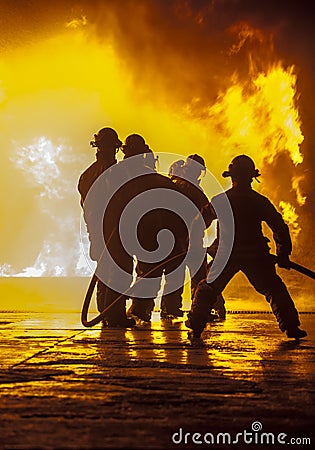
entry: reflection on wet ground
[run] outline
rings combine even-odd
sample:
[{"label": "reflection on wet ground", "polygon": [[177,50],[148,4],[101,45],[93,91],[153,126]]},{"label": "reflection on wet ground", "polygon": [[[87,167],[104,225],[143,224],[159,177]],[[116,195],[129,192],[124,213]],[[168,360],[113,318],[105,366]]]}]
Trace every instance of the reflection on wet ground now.
[{"label": "reflection on wet ground", "polygon": [[273,315],[264,313],[227,314],[227,321],[210,324],[203,335],[204,345],[196,347],[190,342],[184,321],[172,322],[159,320],[159,314],[155,313],[151,324],[141,325],[134,329],[108,329],[97,326],[92,329],[83,329],[79,314],[27,313],[0,313],[1,415],[0,429],[5,448],[34,448],[35,443],[40,448],[166,448],[172,445],[171,437],[180,427],[197,432],[237,432],[249,427],[258,419],[266,430],[311,437],[313,427],[314,375],[314,314],[301,314],[302,327],[308,331],[308,337],[300,342],[289,340],[279,330]]}]

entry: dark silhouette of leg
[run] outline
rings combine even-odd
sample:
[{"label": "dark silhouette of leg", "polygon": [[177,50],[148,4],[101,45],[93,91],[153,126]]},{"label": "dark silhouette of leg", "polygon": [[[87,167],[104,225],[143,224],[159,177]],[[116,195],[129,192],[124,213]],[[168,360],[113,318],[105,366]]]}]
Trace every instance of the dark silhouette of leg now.
[{"label": "dark silhouette of leg", "polygon": [[[153,265],[138,261],[136,268],[137,276],[136,283],[132,289],[132,304],[127,312],[128,315],[139,319],[146,322],[150,322],[151,318],[151,314],[154,308],[155,303],[154,300],[157,295],[160,287],[163,268],[155,269]],[[154,296],[150,297],[147,297],[148,292],[154,292]],[[146,282],[149,281],[149,287],[146,287]]]},{"label": "dark silhouette of leg", "polygon": [[194,337],[199,337],[206,325],[209,313],[216,303],[218,297],[232,278],[239,270],[239,266],[233,261],[229,261],[229,262],[215,281],[209,284],[204,280],[199,283],[194,296],[186,325],[193,329]]},{"label": "dark silhouette of leg", "polygon": [[279,325],[280,330],[283,331],[297,330],[300,324],[299,317],[293,301],[285,285],[276,272],[275,266],[271,259],[267,257],[249,261],[244,264],[241,269],[247,277],[250,282],[258,292],[264,295],[269,303]]}]

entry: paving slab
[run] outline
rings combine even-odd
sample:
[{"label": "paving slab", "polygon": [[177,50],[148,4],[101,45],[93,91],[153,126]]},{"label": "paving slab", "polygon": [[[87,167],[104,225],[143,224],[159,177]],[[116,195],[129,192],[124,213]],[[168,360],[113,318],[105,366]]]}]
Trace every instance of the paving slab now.
[{"label": "paving slab", "polygon": [[279,330],[272,314],[261,311],[252,313],[227,314],[227,320],[209,325],[203,336],[203,345],[195,345],[190,341],[184,321],[174,322],[160,321],[158,312],[154,314],[151,325],[141,325],[134,329],[105,329],[100,325],[87,329],[80,324],[80,313],[38,313],[8,312],[0,314],[0,397],[0,449],[90,449],[113,448],[145,449],[174,448],[271,448],[282,448],[285,443],[308,449],[314,444],[314,392],[315,344],[314,313],[301,314],[303,328],[308,331],[308,337],[298,342],[289,340]]}]

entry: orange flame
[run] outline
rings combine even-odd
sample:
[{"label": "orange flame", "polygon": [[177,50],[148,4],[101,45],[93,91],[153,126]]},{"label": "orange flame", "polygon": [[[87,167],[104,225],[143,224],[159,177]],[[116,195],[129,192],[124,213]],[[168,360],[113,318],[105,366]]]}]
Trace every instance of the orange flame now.
[{"label": "orange flame", "polygon": [[298,205],[303,206],[305,203],[307,198],[305,194],[304,196],[301,191],[300,184],[300,182],[304,180],[304,177],[302,176],[294,176],[292,180],[292,187],[296,194],[296,199],[298,203]]},{"label": "orange flame", "polygon": [[[288,156],[294,168],[303,162],[303,156],[300,150],[304,137],[301,131],[301,123],[296,103],[297,98],[296,79],[293,66],[286,69],[279,63],[274,65],[264,72],[257,73],[249,83],[241,84],[237,78],[233,79],[233,84],[225,93],[221,93],[216,103],[209,110],[209,115],[219,136],[220,148],[224,155],[233,157],[237,154],[244,153],[249,154],[260,168],[265,165],[273,165],[280,154]],[[284,188],[281,193],[277,192],[268,192],[268,186],[264,189],[279,206],[283,213],[285,221],[289,224],[294,242],[300,231],[298,212],[292,202],[296,202],[298,207],[304,205],[307,197],[302,193],[300,186],[304,176],[298,175],[293,175],[291,181],[292,185],[290,190],[293,194],[294,199],[290,202],[282,196],[288,194]]]},{"label": "orange flame", "polygon": [[[300,165],[304,159],[299,149],[304,138],[301,131],[299,114],[296,105],[296,77],[293,66],[286,68],[279,63],[259,72],[252,63],[247,83],[241,83],[238,76],[234,74],[229,88],[218,96],[215,104],[209,107],[203,97],[196,95],[189,108],[179,110],[175,93],[167,91],[168,97],[172,99],[167,105],[163,100],[167,97],[158,83],[153,101],[145,94],[152,91],[152,79],[149,86],[135,87],[132,71],[133,67],[121,59],[110,42],[102,43],[95,36],[84,15],[67,23],[62,33],[29,46],[17,49],[0,60],[3,94],[0,90],[1,113],[7,128],[1,139],[5,140],[2,146],[10,154],[8,160],[38,183],[38,176],[54,181],[45,188],[47,197],[56,191],[61,199],[64,191],[68,187],[54,178],[58,167],[51,163],[48,157],[53,157],[57,150],[46,145],[29,146],[39,136],[46,136],[49,142],[58,142],[64,139],[68,146],[76,150],[70,155],[74,160],[72,173],[65,173],[65,178],[71,180],[72,196],[66,196],[65,211],[69,210],[71,204],[77,204],[75,186],[79,172],[83,169],[82,155],[88,158],[88,142],[93,133],[106,124],[114,126],[122,139],[131,132],[141,132],[154,151],[170,151],[186,155],[196,151],[206,158],[207,167],[219,177],[225,167],[236,154],[248,153],[260,168],[266,162],[271,164],[280,153],[286,154],[294,166]],[[23,235],[23,242],[31,243],[37,233],[24,237],[22,225],[16,219],[20,214],[18,206],[13,212],[8,200],[7,206],[14,228],[12,235]],[[263,35],[247,27],[240,35],[240,43],[232,49],[235,53],[245,46],[246,40],[254,38],[262,43]],[[292,180],[292,189],[295,193],[295,201],[302,206],[306,199],[300,188],[302,178],[296,175]],[[203,120],[192,115],[196,105],[202,105],[207,114]],[[26,198],[27,192],[20,177],[21,193],[30,204],[38,202],[36,196]],[[22,153],[18,154],[12,137],[21,143]],[[276,198],[277,203],[288,199]],[[37,161],[28,161],[32,155]],[[17,258],[13,248],[12,259]]]},{"label": "orange flame", "polygon": [[284,201],[280,201],[279,205],[282,211],[283,217],[286,223],[290,226],[290,230],[292,235],[293,241],[297,238],[301,230],[301,229],[298,223],[298,214],[296,213],[296,209],[289,203]]},{"label": "orange flame", "polygon": [[225,154],[230,154],[232,148],[236,154],[240,152],[248,153],[254,157],[260,165],[265,158],[270,164],[279,152],[287,152],[295,165],[302,163],[303,158],[299,148],[304,138],[301,132],[299,114],[295,106],[296,86],[296,77],[291,66],[287,71],[280,64],[270,68],[266,73],[260,73],[252,81],[250,86],[242,85],[236,80],[226,93],[220,95],[216,104],[210,108],[209,113],[216,126],[217,131],[221,136],[221,145]]}]

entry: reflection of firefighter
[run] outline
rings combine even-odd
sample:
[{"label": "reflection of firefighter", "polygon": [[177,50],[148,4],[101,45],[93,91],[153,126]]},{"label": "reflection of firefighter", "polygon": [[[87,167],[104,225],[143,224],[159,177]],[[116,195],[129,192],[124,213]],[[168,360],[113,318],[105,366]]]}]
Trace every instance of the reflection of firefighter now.
[{"label": "reflection of firefighter", "polygon": [[[109,181],[111,171],[110,167],[116,164],[115,154],[122,144],[118,137],[117,133],[111,128],[104,128],[94,135],[94,139],[90,144],[97,149],[96,156],[96,161],[84,171],[80,177],[78,185],[78,189],[81,195],[81,202],[84,212],[84,218],[86,223],[90,241],[90,255],[92,260],[99,261],[103,250],[103,241],[98,240],[98,235],[95,231],[96,224],[92,206],[86,206],[84,202],[93,184],[99,177],[102,173],[106,171],[106,181]],[[114,303],[108,310],[104,323],[110,326],[130,326],[135,324],[134,320],[127,319],[125,307],[125,297],[115,301],[120,294],[108,287],[100,280],[97,281],[97,306],[100,313],[108,306]],[[112,221],[103,221],[106,225],[104,232],[105,241],[108,241],[112,234],[114,225]],[[116,253],[114,240],[110,240],[110,248],[113,253]],[[131,264],[132,267],[132,260],[124,258],[128,271]]]},{"label": "reflection of firefighter", "polygon": [[[223,195],[227,195],[231,205],[234,217],[235,229],[234,243],[228,263],[214,281],[208,284],[204,281],[199,284],[195,294],[187,323],[188,327],[192,328],[194,337],[199,337],[205,326],[208,312],[213,306],[217,297],[236,273],[242,271],[257,291],[265,296],[278,322],[281,331],[286,332],[288,337],[299,339],[308,334],[299,328],[300,323],[297,311],[284,283],[276,273],[274,261],[269,252],[268,241],[262,234],[262,224],[263,220],[271,228],[276,245],[279,267],[290,268],[289,256],[292,248],[289,230],[282,217],[268,199],[253,190],[251,186],[252,180],[260,175],[252,160],[247,155],[240,155],[233,159],[228,171],[224,172],[223,176],[232,178],[232,188],[213,198],[212,202],[214,206],[221,200]],[[219,231],[223,246],[227,239],[224,235],[225,225],[223,220],[218,222]]]},{"label": "reflection of firefighter", "polygon": [[[174,213],[171,210],[155,208],[153,204],[147,203],[148,211],[141,219],[138,224],[137,231],[137,236],[140,246],[148,252],[154,252],[159,246],[157,239],[159,232],[164,229],[169,229],[175,238],[175,243],[172,250],[165,259],[157,262],[149,262],[142,259],[141,255],[135,253],[137,278],[132,295],[132,304],[127,313],[130,316],[143,321],[149,322],[151,318],[151,314],[154,307],[154,300],[157,295],[160,288],[161,278],[164,269],[172,271],[179,265],[185,256],[183,246],[186,246],[186,230],[183,226],[181,219]],[[133,163],[132,159],[127,166],[128,172],[127,177],[130,181],[126,182],[121,193],[123,199],[123,204],[127,205],[129,201],[146,192],[154,192],[155,189],[164,189],[160,195],[166,198],[165,202],[167,205],[167,197],[170,190],[176,190],[173,182],[167,177],[156,172],[154,154],[149,148],[142,136],[134,134],[127,137],[122,149],[125,155],[125,160],[137,155],[143,155],[143,160],[138,158],[134,159],[135,164],[143,163],[142,176],[135,177],[135,173],[139,171],[137,166],[133,174]],[[150,291],[155,293],[148,299],[145,287],[141,290],[145,283],[140,282],[150,278]]]},{"label": "reflection of firefighter", "polygon": [[[175,184],[178,191],[186,196],[196,207],[200,212],[203,218],[206,228],[209,226],[214,216],[208,199],[200,185],[200,179],[205,170],[205,161],[200,155],[194,154],[187,157],[186,163],[182,160],[176,161],[170,166],[169,175]],[[203,236],[199,236],[189,243],[192,251],[192,257],[188,268],[191,274],[191,293],[192,297],[199,282],[206,277],[207,269],[207,260],[205,255],[203,261],[199,261],[199,257],[200,253],[199,248],[203,246],[202,240]],[[161,317],[183,317],[182,304],[182,297],[185,280],[185,268],[182,270],[180,288],[168,294],[162,295],[161,306]],[[167,288],[168,280],[167,274],[165,271],[165,288]]]}]

